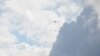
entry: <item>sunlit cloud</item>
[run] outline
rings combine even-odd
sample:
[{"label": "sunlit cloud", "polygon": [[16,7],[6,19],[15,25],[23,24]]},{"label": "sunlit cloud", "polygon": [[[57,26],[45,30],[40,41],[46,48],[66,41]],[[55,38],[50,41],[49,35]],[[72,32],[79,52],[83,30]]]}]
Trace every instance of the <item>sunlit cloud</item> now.
[{"label": "sunlit cloud", "polygon": [[[76,17],[81,13],[82,9],[82,7],[73,2],[73,3],[68,0],[28,0],[30,1],[26,0],[9,0],[6,2],[5,0],[5,4],[2,6],[4,6],[6,10],[4,11],[6,12],[1,15],[3,16],[0,16],[0,24],[1,22],[0,26],[2,29],[0,31],[1,36],[2,34],[1,38],[2,37],[0,41],[0,43],[4,44],[6,42],[8,45],[10,42],[10,47],[6,49],[1,50],[2,54],[0,53],[1,56],[7,55],[6,54],[6,53],[10,55],[17,56],[29,56],[27,55],[34,56],[32,55],[37,56],[49,56],[49,54],[53,46],[54,41],[55,42],[60,29],[65,22],[76,21]],[[71,19],[68,18],[73,18]],[[12,53],[13,52],[15,53]]]}]

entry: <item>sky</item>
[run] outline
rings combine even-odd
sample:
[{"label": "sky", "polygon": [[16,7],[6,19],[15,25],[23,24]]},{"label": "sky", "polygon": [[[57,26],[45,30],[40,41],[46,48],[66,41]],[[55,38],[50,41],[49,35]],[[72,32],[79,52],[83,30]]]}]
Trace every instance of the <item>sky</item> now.
[{"label": "sky", "polygon": [[57,41],[55,42],[52,50],[50,56],[100,56],[100,52],[99,54],[100,48],[100,38],[98,37],[100,37],[99,33],[100,35],[100,30],[97,29],[97,21],[98,17],[97,14],[91,6],[86,6],[80,15],[80,16],[77,17],[77,22],[71,22],[70,24],[64,23],[64,24],[59,32],[57,39]]},{"label": "sky", "polygon": [[55,42],[51,51],[50,56],[100,56],[100,52],[99,54],[100,50],[100,27],[99,29],[100,24],[99,23],[100,19],[99,15],[100,17],[99,10],[100,12],[99,8],[100,8],[99,4],[100,4],[99,0],[88,0],[84,2],[87,4],[85,4],[83,9],[81,13],[77,18],[77,21],[73,21],[68,24],[69,23],[64,23],[60,30],[58,35],[57,38],[56,42]]},{"label": "sky", "polygon": [[[62,36],[61,37],[59,36],[61,32],[59,31],[63,31],[63,27],[65,27],[65,30],[69,30],[64,25],[67,24],[70,26],[68,27],[72,27],[75,25],[73,25],[74,23],[71,24],[71,22],[77,22],[74,24],[80,24],[81,20],[78,22],[79,18],[78,20],[77,17],[80,17],[81,13],[83,13],[88,4],[92,6],[95,11],[98,12],[97,14],[99,15],[99,6],[96,5],[100,3],[95,2],[97,1],[92,0],[88,0],[87,2],[80,0],[0,0],[0,56],[47,56],[52,55],[52,51],[53,52],[57,51],[54,49],[56,51],[53,51],[53,48],[55,48],[56,43],[60,44],[59,39],[60,38],[64,40]],[[92,26],[87,27],[88,22],[86,23],[84,23],[88,29],[89,30]],[[86,11],[87,13],[83,14],[91,13],[92,11],[90,13],[91,8],[89,7],[90,10]],[[80,25],[78,25],[76,28],[80,27],[82,26]],[[67,35],[65,33],[62,33],[66,35],[65,38]],[[85,20],[90,21],[92,20],[87,20],[87,19]],[[62,52],[61,51],[61,56],[62,56]],[[82,30],[79,28],[80,30],[79,32]],[[90,17],[88,16],[87,16],[85,17]],[[70,33],[71,34],[75,32]],[[79,36],[81,34],[80,32]],[[56,53],[54,54],[55,56],[56,54]],[[63,55],[66,56],[66,54]],[[98,26],[99,28],[99,23]],[[66,39],[65,41],[67,41]],[[63,43],[64,45],[64,42]]]}]

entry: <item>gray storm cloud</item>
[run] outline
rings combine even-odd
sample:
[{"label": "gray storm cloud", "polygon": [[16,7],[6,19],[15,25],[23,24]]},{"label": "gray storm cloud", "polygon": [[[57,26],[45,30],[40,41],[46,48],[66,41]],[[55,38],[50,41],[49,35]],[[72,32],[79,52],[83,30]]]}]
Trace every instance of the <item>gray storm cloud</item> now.
[{"label": "gray storm cloud", "polygon": [[66,23],[64,24],[59,32],[57,39],[57,40],[54,44],[54,45],[50,54],[50,56],[100,56],[100,31],[97,26],[98,24],[98,15],[95,10],[94,10],[92,6],[85,6],[81,14],[79,14],[81,15],[77,17],[77,22],[72,22],[69,24]]}]

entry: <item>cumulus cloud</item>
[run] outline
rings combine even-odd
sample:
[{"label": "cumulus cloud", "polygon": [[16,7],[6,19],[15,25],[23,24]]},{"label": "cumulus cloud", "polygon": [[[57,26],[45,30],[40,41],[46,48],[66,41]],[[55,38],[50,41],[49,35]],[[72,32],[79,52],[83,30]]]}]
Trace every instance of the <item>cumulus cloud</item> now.
[{"label": "cumulus cloud", "polygon": [[[56,40],[56,38],[60,29],[65,21],[77,20],[76,19],[76,18],[80,13],[82,9],[80,5],[79,7],[76,3],[71,3],[70,1],[66,0],[28,0],[30,1],[26,0],[6,0],[8,1],[4,3],[6,4],[2,6],[5,7],[3,10],[6,9],[4,14],[3,12],[2,15],[0,17],[0,26],[1,24],[0,28],[3,30],[0,30],[0,34],[2,35],[0,39],[1,42],[0,43],[4,44],[6,41],[6,44],[8,44],[10,43],[10,47],[9,45],[6,45],[9,47],[1,48],[0,47],[1,52],[0,53],[1,56],[8,56],[8,54],[14,56],[28,56],[30,53],[30,56],[49,56],[49,54],[53,44]],[[31,43],[32,43],[32,45],[28,44]],[[71,18],[73,19],[68,19]],[[20,44],[19,42],[20,40]],[[47,9],[48,8],[50,9]]]},{"label": "cumulus cloud", "polygon": [[100,38],[98,37],[100,37],[99,33],[100,35],[100,30],[97,29],[98,19],[98,14],[93,7],[88,5],[89,6],[85,6],[81,14],[79,14],[81,15],[77,17],[77,22],[71,22],[70,24],[66,23],[65,23],[59,32],[57,39],[57,40],[54,44],[53,48],[50,54],[50,56],[100,56],[100,52],[99,54],[100,48]]}]

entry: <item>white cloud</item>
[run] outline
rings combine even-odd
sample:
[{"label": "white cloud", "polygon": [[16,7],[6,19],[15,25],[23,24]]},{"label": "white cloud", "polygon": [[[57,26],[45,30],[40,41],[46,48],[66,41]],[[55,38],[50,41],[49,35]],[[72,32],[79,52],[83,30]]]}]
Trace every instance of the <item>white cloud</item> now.
[{"label": "white cloud", "polygon": [[[12,35],[9,31],[10,27],[8,26],[10,26],[8,21],[6,21],[8,20],[2,17],[0,17],[0,22],[1,20],[0,24],[0,44],[12,44],[16,43],[16,39],[14,35]],[[3,19],[1,19],[1,18],[2,18]]]},{"label": "white cloud", "polygon": [[[0,41],[2,41],[1,43],[5,42],[16,43],[16,39],[15,38],[16,36],[11,33],[14,31],[16,31],[21,34],[24,35],[29,38],[35,41],[36,42],[37,42],[32,48],[28,48],[27,50],[27,48],[22,50],[18,49],[18,48],[23,45],[19,45],[16,49],[16,47],[14,47],[11,49],[10,48],[6,49],[2,50],[5,52],[3,53],[9,53],[9,55],[18,56],[29,56],[30,53],[30,56],[48,56],[53,44],[56,40],[56,38],[57,36],[61,26],[62,26],[65,21],[67,17],[72,17],[72,18],[78,15],[75,14],[77,10],[78,11],[81,10],[81,7],[76,4],[69,2],[67,1],[69,0],[64,0],[60,2],[61,5],[58,9],[57,7],[58,12],[62,15],[58,16],[54,11],[50,10],[51,11],[47,10],[42,10],[46,7],[44,6],[49,7],[47,6],[53,7],[50,5],[54,5],[58,2],[55,0],[28,0],[30,1],[26,0],[9,0],[6,4],[7,9],[10,9],[6,12],[8,13],[3,14],[2,18],[6,19],[4,21],[5,26],[1,26],[2,30],[0,30],[2,34],[3,31],[5,33],[1,35],[3,35]],[[74,16],[70,15],[73,13]],[[9,49],[12,51],[8,52]],[[77,14],[81,13],[80,12],[78,13]],[[36,45],[39,44],[39,46]],[[14,52],[13,54],[11,53]],[[4,56],[3,54],[2,56]]]},{"label": "white cloud", "polygon": [[[13,46],[9,48],[0,48],[0,56],[12,56],[10,55],[15,56],[34,56],[32,55],[37,56],[48,56],[50,51],[50,49],[49,48],[37,47],[38,46],[31,47],[24,43],[25,44],[21,44],[17,46]],[[16,49],[16,47],[17,47],[17,48]]]}]

